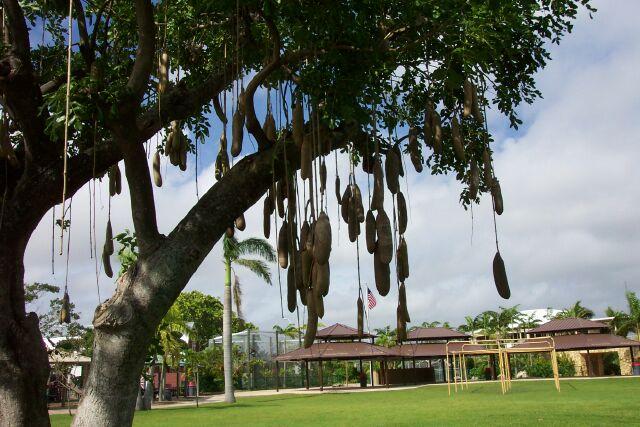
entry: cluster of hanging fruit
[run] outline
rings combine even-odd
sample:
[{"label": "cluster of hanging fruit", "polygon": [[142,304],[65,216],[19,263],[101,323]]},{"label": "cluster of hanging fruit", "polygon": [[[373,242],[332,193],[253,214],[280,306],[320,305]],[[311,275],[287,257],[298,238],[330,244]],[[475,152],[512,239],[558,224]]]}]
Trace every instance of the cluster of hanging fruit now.
[{"label": "cluster of hanging fruit", "polygon": [[189,144],[188,140],[182,131],[182,127],[180,121],[173,121],[171,124],[171,129],[167,137],[167,140],[165,146],[165,155],[169,157],[170,163],[174,166],[178,166],[183,171],[185,171],[187,167],[187,153],[189,148]]},{"label": "cluster of hanging fruit", "polygon": [[69,324],[71,321],[71,309],[69,295],[66,289],[63,296],[62,303],[59,315],[59,323],[64,323]]},{"label": "cluster of hanging fruit", "polygon": [[[297,198],[299,196],[296,172],[287,172],[272,186],[264,200],[263,211],[263,229],[265,238],[270,238],[272,215],[277,214],[273,219],[277,229],[277,218],[282,218],[282,223],[277,233],[277,250],[279,267],[287,270],[287,307],[290,312],[296,311],[298,294],[302,304],[307,307],[307,327],[304,340],[305,347],[309,347],[314,341],[319,318],[324,316],[324,298],[328,294],[330,281],[330,271],[329,260],[332,242],[330,220],[324,209],[316,215],[317,194],[315,198],[314,182],[320,181],[318,193],[321,200],[325,197],[327,173],[324,159],[319,159],[315,171],[313,163],[316,156],[328,153],[330,144],[323,127],[318,125],[318,119],[311,119],[309,132],[305,131],[303,102],[299,100],[294,103],[292,118],[292,137],[301,154],[300,176],[305,187],[308,185],[308,199],[304,205],[304,215],[302,226],[298,230],[297,219]],[[276,141],[277,131],[274,118],[268,105],[266,118],[263,127],[264,134],[272,141]],[[317,117],[316,113],[310,113],[311,117]],[[310,205],[310,213],[306,210]]]},{"label": "cluster of hanging fruit", "polygon": [[[113,233],[110,218],[110,211],[106,227],[105,236],[105,242],[103,247],[102,258],[103,268],[105,273],[109,278],[113,278],[113,271],[111,266],[110,257],[114,254]],[[110,198],[121,193],[122,185],[122,179],[120,170],[117,163],[109,168],[108,172],[109,186],[109,192]]]},{"label": "cluster of hanging fruit", "polygon": [[[331,144],[327,126],[320,122],[315,111],[309,111],[309,126],[305,127],[304,102],[298,98],[292,105],[291,135],[300,152],[300,177],[308,192],[304,207],[304,215],[300,229],[296,220],[298,190],[296,172],[290,172],[276,181],[264,199],[263,214],[263,228],[266,239],[271,235],[272,216],[276,212],[282,223],[277,232],[278,265],[287,271],[287,307],[292,312],[296,310],[298,296],[308,313],[305,348],[314,342],[318,321],[324,314],[324,297],[328,294],[330,279],[329,256],[331,249],[331,226],[326,211],[314,204],[314,182],[319,181],[318,193],[321,201],[326,191],[327,171],[323,154],[330,152]],[[405,234],[407,226],[407,203],[400,189],[400,179],[404,174],[400,141],[382,148],[375,140],[376,154],[363,160],[363,169],[373,177],[373,191],[370,197],[369,209],[365,213],[362,194],[352,171],[343,193],[336,173],[335,190],[342,218],[348,226],[349,241],[355,242],[361,234],[361,225],[364,224],[367,251],[372,254],[376,288],[382,297],[390,292],[391,278],[391,264],[394,254],[398,288],[397,323],[398,339],[401,343],[406,337],[406,323],[411,321],[407,308],[406,281],[409,277],[408,249]],[[485,188],[491,192],[495,214],[503,213],[503,203],[499,181],[494,177],[490,150],[487,143],[482,149],[482,158],[480,162],[471,153],[477,150],[465,141],[462,120],[472,117],[479,125],[485,122],[476,85],[469,79],[465,79],[463,88],[464,99],[460,109],[444,119],[448,123],[450,132],[443,132],[443,121],[433,101],[427,102],[421,132],[425,144],[438,156],[442,154],[444,145],[450,143],[457,161],[464,164],[469,198],[475,200],[479,191],[481,177]],[[188,144],[179,122],[172,122],[165,150],[172,163],[185,169]],[[241,155],[245,122],[244,89],[232,117],[231,157]],[[419,140],[420,132],[419,126],[411,125],[407,140],[406,151],[416,172],[422,172],[424,162]],[[215,176],[218,181],[230,170],[225,116],[219,113],[224,124],[215,165]],[[494,278],[499,294],[507,299],[510,293],[503,261],[498,250],[493,263]],[[269,140],[275,143],[279,136],[269,102],[262,130]],[[160,58],[158,93],[163,93],[168,83],[168,59],[163,53]],[[364,324],[364,303],[361,289],[357,301],[358,332],[362,337]],[[243,214],[227,227],[226,235],[232,238],[235,229],[244,230],[246,224]],[[154,183],[161,187],[160,160],[157,152],[153,160]],[[385,184],[393,199],[392,221],[384,208]],[[311,213],[307,214],[309,204]]]},{"label": "cluster of hanging fruit", "polygon": [[[482,167],[482,178],[484,186],[490,191],[492,198],[494,213],[500,216],[503,212],[504,208],[500,183],[493,173],[491,153],[487,142],[482,149],[482,156],[481,165],[472,155],[467,158],[466,151],[467,146],[465,142],[458,115],[454,112],[450,122],[451,134],[451,141],[456,159],[463,164],[467,164],[466,173],[468,184],[468,195],[470,200],[476,199],[480,185],[480,171]],[[442,153],[443,136],[441,119],[431,101],[426,107],[423,129],[424,140],[427,146],[432,148],[437,156]],[[464,96],[462,108],[462,119],[473,117],[478,124],[484,124],[485,120],[480,104],[481,104],[476,85],[468,78],[464,80],[463,91]],[[504,264],[498,248],[493,261],[493,274],[496,287],[500,296],[507,299],[511,296]],[[410,154],[413,149],[409,148]]]},{"label": "cluster of hanging fruit", "polygon": [[[384,173],[379,152],[374,156],[371,170],[373,177],[373,189],[370,206],[364,219],[365,225],[365,238],[367,251],[373,255],[374,273],[376,288],[381,296],[385,296],[390,292],[391,278],[390,264],[393,259],[394,245],[394,232],[398,233],[399,237],[396,249],[396,267],[397,283],[399,284],[398,319],[397,329],[401,340],[403,330],[406,331],[406,322],[410,321],[406,303],[405,281],[409,276],[408,249],[404,235],[406,231],[408,221],[407,210],[407,204],[403,194],[400,190],[400,177],[404,176],[399,145],[388,147],[385,158]],[[393,206],[397,209],[393,213],[394,223],[393,228],[390,219],[384,208],[385,183],[394,200]],[[356,184],[351,192],[351,198],[344,198],[349,192],[345,189],[345,194],[340,201],[342,210],[345,206],[345,202],[353,204],[353,199],[358,200],[360,192]],[[358,309],[358,321],[359,335],[363,334],[361,321],[363,305],[359,294],[357,305]],[[352,229],[352,220],[350,216],[343,217]],[[409,145],[418,144],[415,140],[409,139]],[[418,171],[423,169],[416,167]]]}]

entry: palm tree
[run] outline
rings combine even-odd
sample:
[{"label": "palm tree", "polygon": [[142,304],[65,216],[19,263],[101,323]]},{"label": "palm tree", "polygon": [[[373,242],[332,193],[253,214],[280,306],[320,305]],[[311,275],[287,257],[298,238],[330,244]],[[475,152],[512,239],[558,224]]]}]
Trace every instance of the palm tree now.
[{"label": "palm tree", "polygon": [[497,325],[496,320],[498,316],[498,313],[494,311],[489,310],[481,313],[476,316],[475,321],[478,326],[482,331],[483,338],[489,339],[495,336],[496,332],[496,327]]},{"label": "palm tree", "polygon": [[496,313],[495,326],[496,331],[499,338],[508,338],[508,335],[515,329],[517,329],[518,325],[523,317],[522,313],[519,310],[519,305],[516,305],[512,307],[500,307],[500,311]]},{"label": "palm tree", "polygon": [[[188,328],[176,304],[174,304],[165,315],[160,324],[155,335],[162,350],[163,361],[162,361],[159,385],[160,386],[159,395],[159,400],[164,400],[164,394],[166,379],[166,367],[179,368],[181,353],[185,343],[181,340],[182,335],[188,332]],[[178,373],[178,388],[179,386],[179,371]]]},{"label": "palm tree", "polygon": [[572,307],[566,308],[556,315],[556,319],[570,318],[592,319],[596,314],[590,309],[581,305],[581,301],[579,299]]},{"label": "palm tree", "polygon": [[606,311],[606,315],[614,318],[612,322],[612,325],[616,334],[626,337],[631,332],[635,331],[636,335],[636,339],[640,341],[640,301],[635,292],[627,291],[625,293],[629,309],[629,313],[625,313],[624,311],[617,311],[608,306]]},{"label": "palm tree", "polygon": [[[232,265],[238,265],[246,268],[271,285],[271,273],[267,264],[276,261],[276,255],[272,246],[265,239],[251,238],[240,241],[225,236],[223,243],[223,262],[225,266],[225,281],[223,301],[223,353],[225,388],[225,402],[234,404],[235,400],[233,381],[232,350],[232,301],[231,296],[232,290],[231,281]],[[233,290],[236,304],[237,316],[241,318],[241,293],[239,281],[234,273],[235,278]],[[241,258],[247,255],[257,256],[262,259],[255,259]]]},{"label": "palm tree", "polygon": [[478,328],[478,324],[477,323],[476,318],[475,318],[471,316],[465,316],[465,324],[459,325],[458,330],[463,332],[470,333],[472,337],[473,340],[475,340],[475,333]]},{"label": "palm tree", "polygon": [[374,330],[377,337],[376,340],[376,344],[386,347],[390,347],[396,344],[396,338],[397,334],[395,329],[393,329],[389,326],[382,328],[378,328]]},{"label": "palm tree", "polygon": [[420,327],[427,328],[432,328],[437,327],[441,325],[441,322],[437,321],[431,321],[433,322],[424,321],[420,326]]}]

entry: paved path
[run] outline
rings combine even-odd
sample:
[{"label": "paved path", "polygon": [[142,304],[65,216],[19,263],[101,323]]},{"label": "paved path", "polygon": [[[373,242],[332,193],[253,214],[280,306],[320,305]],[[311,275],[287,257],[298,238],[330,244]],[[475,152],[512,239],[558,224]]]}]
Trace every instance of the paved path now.
[{"label": "paved path", "polygon": [[[361,388],[355,384],[348,387],[324,387],[323,392],[316,388],[312,388],[308,390],[306,388],[286,389],[281,389],[279,392],[274,389],[266,390],[261,390],[243,391],[239,390],[235,392],[236,398],[266,396],[281,394],[299,394],[340,393],[391,391],[413,389],[425,386],[424,384],[420,385],[404,386],[393,386],[388,388],[383,386]],[[187,399],[183,398],[178,401],[173,400],[168,402],[154,402],[151,409],[168,409],[196,405],[195,399],[189,398]],[[199,404],[220,403],[224,402],[224,393],[204,396],[199,397]],[[48,414],[69,414],[69,408],[63,408],[61,409],[50,409]],[[75,408],[71,408],[71,414],[75,413]]]}]

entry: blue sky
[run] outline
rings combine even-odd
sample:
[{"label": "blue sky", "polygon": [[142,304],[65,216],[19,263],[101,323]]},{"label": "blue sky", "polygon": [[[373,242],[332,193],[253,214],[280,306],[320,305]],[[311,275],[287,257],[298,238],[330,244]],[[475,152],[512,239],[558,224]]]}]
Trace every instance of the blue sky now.
[{"label": "blue sky", "polygon": [[[410,220],[407,237],[412,274],[407,281],[408,305],[414,324],[435,320],[447,320],[456,325],[463,322],[463,316],[504,305],[520,304],[523,309],[570,306],[578,299],[601,315],[608,305],[624,309],[624,288],[640,291],[640,196],[639,139],[640,87],[636,74],[640,66],[640,37],[635,20],[640,14],[640,2],[629,0],[612,2],[594,1],[599,10],[591,21],[584,12],[560,46],[551,45],[552,62],[536,77],[544,98],[532,105],[519,108],[524,124],[517,132],[509,129],[507,120],[491,112],[488,122],[497,142],[495,168],[503,189],[505,212],[498,220],[499,237],[513,296],[506,302],[496,294],[490,265],[495,253],[490,199],[486,198],[473,211],[473,217],[458,204],[461,187],[452,177],[410,173],[402,188],[410,200]],[[338,234],[335,201],[330,192],[329,201],[334,237],[331,259],[331,291],[325,302],[324,324],[338,322],[355,324],[357,289],[355,245],[349,243],[343,223]],[[84,188],[74,197],[74,224],[70,266],[70,295],[83,315],[82,320],[89,324],[97,301],[93,262],[89,257],[88,189]],[[190,158],[187,173],[163,165],[165,186],[155,191],[161,231],[167,234],[196,201],[194,157]],[[244,286],[244,311],[248,320],[266,328],[296,320],[293,313],[281,318],[277,271],[273,268],[274,286],[269,287],[241,269],[237,271]],[[55,276],[50,275],[50,216],[46,216],[32,237],[25,262],[26,281],[45,281],[63,286],[64,275],[63,260],[58,256]],[[187,286],[186,291],[196,289],[221,297],[223,278],[220,244],[216,246]],[[378,297],[378,306],[371,312],[371,327],[395,324],[396,290],[384,298]],[[217,150],[217,143],[200,146],[198,176],[201,195],[214,181],[211,161]],[[127,189],[112,202],[112,220],[115,231],[131,227]],[[262,236],[261,201],[246,213],[248,227],[241,237]],[[362,281],[374,290],[372,257],[363,250],[361,254]],[[106,219],[107,187],[102,185],[98,209],[99,248]],[[103,298],[115,289],[113,282],[102,274],[100,285]],[[340,158],[341,181],[346,182],[346,158]],[[221,129],[214,118],[212,136],[216,142]],[[333,183],[335,169],[330,161],[328,182]]]}]

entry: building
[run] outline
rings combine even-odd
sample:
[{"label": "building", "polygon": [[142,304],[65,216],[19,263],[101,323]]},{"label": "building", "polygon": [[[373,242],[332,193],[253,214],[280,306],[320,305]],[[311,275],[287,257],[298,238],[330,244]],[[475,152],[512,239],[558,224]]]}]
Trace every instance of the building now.
[{"label": "building", "polygon": [[616,335],[610,333],[610,327],[606,323],[580,318],[565,318],[563,319],[554,319],[527,331],[527,338],[548,337],[552,339],[557,351],[569,357],[574,363],[577,376],[601,376],[614,374],[614,372],[607,372],[605,360],[609,357],[618,357],[620,370],[619,375],[633,375],[633,364],[640,355],[640,342]]}]

